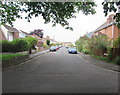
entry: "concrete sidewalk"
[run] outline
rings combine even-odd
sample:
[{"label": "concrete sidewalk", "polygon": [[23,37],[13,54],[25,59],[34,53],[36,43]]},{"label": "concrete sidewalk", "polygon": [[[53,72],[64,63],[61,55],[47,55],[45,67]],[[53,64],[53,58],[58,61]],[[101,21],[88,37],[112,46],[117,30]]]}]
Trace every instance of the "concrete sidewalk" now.
[{"label": "concrete sidewalk", "polygon": [[120,66],[113,64],[105,62],[105,61],[94,58],[92,56],[85,54],[84,54],[80,52],[78,54],[87,61],[92,64],[94,64],[103,68],[104,68],[115,71],[120,72]]},{"label": "concrete sidewalk", "polygon": [[33,54],[30,54],[30,58],[32,58],[38,56],[47,52],[49,52],[49,50],[43,50],[45,51],[41,51]]}]

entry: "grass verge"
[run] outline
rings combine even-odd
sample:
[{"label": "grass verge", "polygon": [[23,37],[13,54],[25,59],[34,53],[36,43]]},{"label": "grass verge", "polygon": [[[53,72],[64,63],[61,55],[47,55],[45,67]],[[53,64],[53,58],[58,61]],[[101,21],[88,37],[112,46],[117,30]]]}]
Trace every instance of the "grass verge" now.
[{"label": "grass verge", "polygon": [[0,54],[0,60],[8,60],[14,58],[18,56],[27,55],[25,54]]}]

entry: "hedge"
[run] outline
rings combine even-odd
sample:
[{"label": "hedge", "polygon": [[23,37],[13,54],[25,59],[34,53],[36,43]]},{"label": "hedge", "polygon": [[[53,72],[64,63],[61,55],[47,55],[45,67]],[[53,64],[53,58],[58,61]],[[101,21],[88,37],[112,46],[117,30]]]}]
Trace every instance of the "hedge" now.
[{"label": "hedge", "polygon": [[28,42],[26,40],[22,39],[16,39],[11,42],[12,48],[10,51],[11,52],[19,52],[28,50],[29,46]]},{"label": "hedge", "polygon": [[32,48],[33,46],[37,44],[37,39],[32,37],[24,37],[26,38],[22,38],[16,39],[12,41],[11,42],[6,40],[0,41],[0,45],[2,48],[2,52],[18,52],[27,51],[27,50]]},{"label": "hedge", "polygon": [[5,40],[4,40],[0,42],[0,46],[2,47],[2,52],[10,52],[10,51],[12,47],[12,46],[9,41]]}]

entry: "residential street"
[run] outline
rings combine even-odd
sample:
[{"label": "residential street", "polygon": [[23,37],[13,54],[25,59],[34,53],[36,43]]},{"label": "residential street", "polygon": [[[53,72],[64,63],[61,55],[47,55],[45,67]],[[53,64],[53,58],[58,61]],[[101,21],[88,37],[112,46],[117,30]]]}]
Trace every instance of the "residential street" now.
[{"label": "residential street", "polygon": [[50,52],[37,56],[18,66],[11,67],[7,69],[5,69],[2,73],[2,85],[3,93],[117,93],[118,91],[118,72],[110,70],[104,68],[100,68],[100,67],[90,63],[77,54],[69,54],[66,48],[64,46],[62,49],[61,47],[58,51],[54,52]]}]

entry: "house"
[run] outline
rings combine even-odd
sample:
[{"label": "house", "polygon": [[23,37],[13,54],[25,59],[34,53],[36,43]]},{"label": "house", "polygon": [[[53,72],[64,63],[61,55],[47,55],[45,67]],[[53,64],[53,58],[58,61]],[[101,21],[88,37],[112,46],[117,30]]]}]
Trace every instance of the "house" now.
[{"label": "house", "polygon": [[46,38],[46,42],[48,39],[50,42],[50,44],[58,44],[58,42],[53,38],[48,37],[50,36],[46,36],[45,40]]},{"label": "house", "polygon": [[71,42],[62,42],[62,45],[67,46],[71,45],[73,43]]},{"label": "house", "polygon": [[25,32],[21,30],[17,30],[16,28],[11,27],[7,25],[1,25],[0,28],[0,36],[2,39],[0,40],[5,40],[12,41],[17,38],[23,38],[28,36],[28,33]]},{"label": "house", "polygon": [[95,32],[90,32],[88,33],[87,33],[84,35],[91,39],[93,37],[94,33]]},{"label": "house", "polygon": [[50,43],[53,44],[57,44],[58,43],[53,37],[51,40],[50,38]]},{"label": "house", "polygon": [[114,19],[113,20],[114,14],[113,14],[109,16],[106,22],[99,27],[94,31],[94,36],[106,35],[110,40],[116,40],[120,35],[120,29],[118,29],[118,26],[117,28],[116,23]]},{"label": "house", "polygon": [[42,40],[43,44],[47,45],[46,41],[50,39],[47,38],[42,38]]},{"label": "house", "polygon": [[19,30],[19,38],[24,38],[28,36],[30,35],[28,33],[21,30]]},{"label": "house", "polygon": [[2,40],[5,40],[12,41],[17,38],[19,38],[19,31],[15,28],[11,27],[7,25],[1,25],[0,28],[0,36],[2,36]]},{"label": "house", "polygon": [[38,50],[42,47],[43,43],[42,38],[41,38],[38,36],[34,34],[32,35],[28,35],[30,36],[37,39],[38,40],[37,44]]}]

